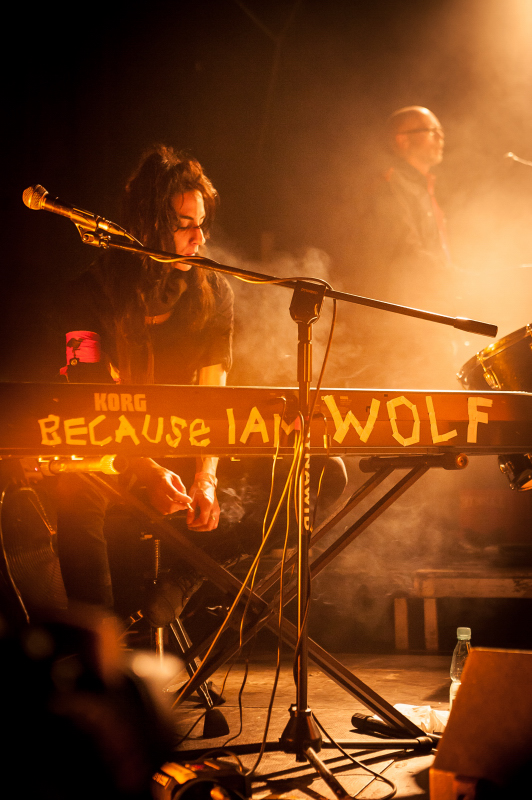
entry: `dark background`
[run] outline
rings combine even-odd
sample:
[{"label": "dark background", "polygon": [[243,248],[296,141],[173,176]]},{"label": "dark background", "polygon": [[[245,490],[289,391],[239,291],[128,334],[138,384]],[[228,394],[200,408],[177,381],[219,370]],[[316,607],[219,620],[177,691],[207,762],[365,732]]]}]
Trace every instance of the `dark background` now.
[{"label": "dark background", "polygon": [[[446,154],[438,173],[439,198],[448,218],[452,249],[463,278],[463,291],[452,309],[429,309],[497,323],[502,337],[528,323],[532,264],[532,169],[503,159],[508,150],[532,161],[532,10],[527,0],[371,0],[303,0],[162,2],[155,0],[79,7],[17,5],[5,21],[3,46],[4,164],[1,187],[4,226],[1,321],[1,380],[47,380],[53,377],[48,348],[49,312],[57,286],[87,267],[97,251],[81,244],[72,222],[48,213],[35,214],[22,206],[23,189],[38,182],[59,198],[118,222],[120,190],[143,150],[157,141],[183,148],[199,159],[221,195],[221,205],[211,242],[211,255],[223,262],[281,275],[311,274],[326,277],[337,289],[361,294],[371,290],[371,277],[362,273],[357,262],[357,212],[369,178],[384,165],[381,124],[397,108],[412,104],[427,106],[437,115],[446,131]],[[343,304],[326,384],[356,387],[378,383],[372,333],[383,325],[398,340],[408,324],[417,326],[419,346],[430,358],[430,367],[420,373],[407,351],[387,372],[387,387],[459,389],[454,372],[491,340],[448,332],[451,360],[440,355],[442,333],[427,323],[383,320],[384,314]],[[295,384],[295,334],[287,310],[291,295],[286,290],[243,287],[235,283],[237,320],[233,384]],[[443,488],[434,483],[415,501],[430,514],[440,544],[449,533],[449,506],[458,508],[457,479],[447,477]],[[488,466],[474,467],[468,489],[507,491],[491,459]],[[323,345],[330,309],[325,309],[321,327],[316,325],[317,355]],[[407,566],[421,534],[414,533],[410,547],[395,553]],[[416,566],[429,566],[450,548],[440,547]],[[419,530],[419,519],[410,529],[402,517],[396,537]],[[529,532],[501,530],[497,535],[521,538]],[[485,542],[474,546],[494,545],[493,524]]]}]

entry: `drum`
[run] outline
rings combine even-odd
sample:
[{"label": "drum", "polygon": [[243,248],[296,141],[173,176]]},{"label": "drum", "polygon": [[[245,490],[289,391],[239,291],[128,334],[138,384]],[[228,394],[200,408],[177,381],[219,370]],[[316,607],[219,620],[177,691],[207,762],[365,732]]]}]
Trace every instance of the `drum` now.
[{"label": "drum", "polygon": [[[485,391],[487,387],[492,390],[517,391],[532,392],[532,323],[519,329],[479,352],[465,364],[457,375],[465,390]],[[532,489],[532,454],[515,454],[511,455],[500,455],[498,459],[500,471],[508,478],[511,488],[518,491],[527,491]]]},{"label": "drum", "polygon": [[457,375],[458,379],[466,390],[485,391],[487,387],[492,390],[519,391],[532,392],[532,323],[510,334],[482,350],[478,353],[465,364]]}]

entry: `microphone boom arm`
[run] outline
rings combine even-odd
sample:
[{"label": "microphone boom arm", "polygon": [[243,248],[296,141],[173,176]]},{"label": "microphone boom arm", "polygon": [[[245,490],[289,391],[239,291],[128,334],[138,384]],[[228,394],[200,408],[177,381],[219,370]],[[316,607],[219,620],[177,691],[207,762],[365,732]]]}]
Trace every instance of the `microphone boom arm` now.
[{"label": "microphone boom arm", "polygon": [[[49,193],[40,184],[24,190],[23,201],[30,209],[37,210],[45,209],[72,219],[77,228],[83,243],[105,249],[118,249],[152,258],[165,263],[182,262],[227,274],[248,282],[276,284],[293,290],[302,283],[298,280],[281,278],[221,264],[211,259],[200,256],[179,256],[167,252],[147,249],[134,237],[118,225],[94,214],[76,208],[49,197]],[[453,327],[457,329],[494,338],[497,334],[498,327],[492,324],[461,317],[452,317],[348,293],[335,291],[326,285],[324,296],[334,299],[374,308],[389,312],[417,318]],[[324,283],[313,277],[305,279],[308,283]],[[111,236],[119,236],[119,241],[113,240]]]},{"label": "microphone boom arm", "polygon": [[[365,297],[325,288],[325,296],[334,299],[374,308],[389,312],[426,320],[432,322],[445,325],[471,333],[496,338],[499,327],[493,324],[462,317],[452,317]],[[109,240],[103,246],[146,255],[157,260],[167,262],[174,262],[179,261],[227,274],[251,283],[268,283],[283,286],[293,290],[300,281],[292,279],[286,279],[221,264],[211,259],[200,256],[178,256],[162,251],[150,250],[139,245],[120,243]],[[309,282],[318,280],[308,277]]]}]

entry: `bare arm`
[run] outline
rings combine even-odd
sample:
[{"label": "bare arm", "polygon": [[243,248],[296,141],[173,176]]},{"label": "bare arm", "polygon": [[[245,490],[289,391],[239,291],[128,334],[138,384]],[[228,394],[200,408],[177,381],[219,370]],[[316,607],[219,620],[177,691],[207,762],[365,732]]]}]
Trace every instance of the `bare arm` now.
[{"label": "bare arm", "polygon": [[[196,465],[196,474],[194,482],[189,492],[192,499],[192,509],[187,516],[187,524],[190,529],[203,531],[214,530],[218,525],[220,510],[216,494],[216,472],[218,461],[217,457],[197,458]],[[226,386],[227,373],[221,364],[218,364],[202,368],[199,373],[199,385],[210,386]]]}]

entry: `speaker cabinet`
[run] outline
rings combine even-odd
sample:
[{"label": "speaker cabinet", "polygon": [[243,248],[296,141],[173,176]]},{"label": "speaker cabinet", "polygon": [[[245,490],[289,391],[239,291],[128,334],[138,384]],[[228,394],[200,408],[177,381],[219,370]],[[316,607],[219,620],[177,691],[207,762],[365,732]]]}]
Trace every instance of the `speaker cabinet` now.
[{"label": "speaker cabinet", "polygon": [[471,800],[484,797],[504,798],[526,778],[530,783],[528,790],[532,797],[532,777],[530,770],[532,763],[532,652],[473,648],[466,662],[460,687],[430,771],[430,800]]}]

